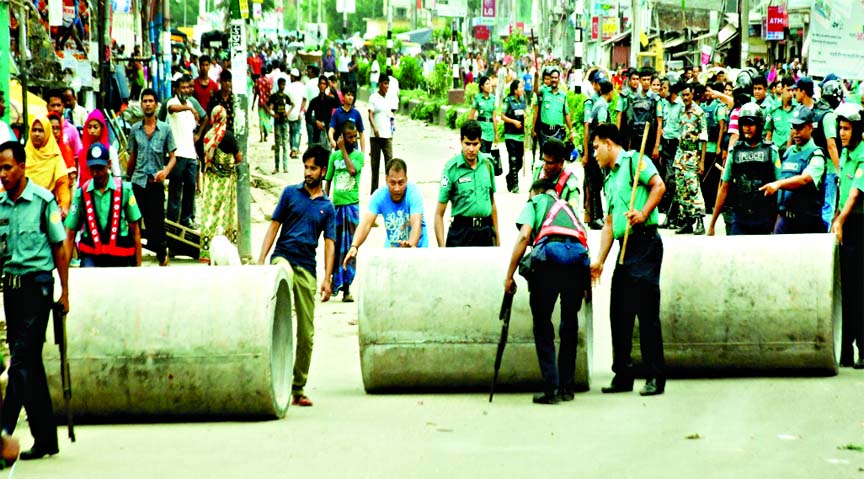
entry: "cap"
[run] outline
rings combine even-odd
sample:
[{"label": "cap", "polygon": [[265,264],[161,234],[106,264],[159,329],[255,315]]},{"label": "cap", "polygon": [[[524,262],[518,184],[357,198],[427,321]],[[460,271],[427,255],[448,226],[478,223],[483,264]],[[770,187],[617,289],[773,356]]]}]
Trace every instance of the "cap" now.
[{"label": "cap", "polygon": [[298,69],[296,68],[292,68],[290,72],[290,75],[293,77],[300,77],[300,73]]},{"label": "cap", "polygon": [[795,109],[792,116],[789,121],[793,125],[800,125],[809,124],[813,122],[813,116],[812,112],[808,107],[800,106]]},{"label": "cap", "polygon": [[801,77],[795,82],[795,87],[803,91],[807,94],[812,97],[814,92],[814,85],[813,80],[809,77]]},{"label": "cap", "polygon": [[96,143],[91,145],[87,153],[87,167],[98,166],[108,166],[109,160],[109,153],[107,148],[102,143]]},{"label": "cap", "polygon": [[177,72],[173,75],[172,80],[172,82],[176,82],[181,79],[184,75],[182,72]]}]

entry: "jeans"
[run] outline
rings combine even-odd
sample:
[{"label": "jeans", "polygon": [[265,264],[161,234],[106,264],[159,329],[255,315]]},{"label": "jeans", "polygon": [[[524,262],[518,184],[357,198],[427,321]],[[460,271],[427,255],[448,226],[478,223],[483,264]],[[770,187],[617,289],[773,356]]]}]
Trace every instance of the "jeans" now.
[{"label": "jeans", "polygon": [[838,196],[838,174],[826,173],[824,180],[824,198],[822,210],[822,218],[825,228],[823,232],[828,232],[832,223],[834,218],[834,214]]},{"label": "jeans", "polygon": [[173,168],[169,177],[168,194],[168,204],[166,218],[172,221],[178,221],[181,225],[186,226],[190,224],[194,216],[195,198],[198,164],[196,159],[177,157],[175,167]]},{"label": "jeans", "polygon": [[288,123],[281,123],[277,122],[274,126],[275,144],[276,149],[275,154],[275,169],[279,170],[281,164],[283,171],[287,171],[287,164],[289,153]]},{"label": "jeans", "polygon": [[290,121],[288,122],[290,134],[290,141],[291,151],[299,151],[301,139],[301,120],[297,120],[295,121]]},{"label": "jeans", "polygon": [[147,240],[147,249],[155,252],[159,261],[162,262],[167,255],[166,233],[164,228],[165,212],[165,191],[163,183],[153,182],[148,182],[145,188],[137,185],[133,185],[133,191],[141,212],[145,227],[145,236]]},{"label": "jeans", "polygon": [[305,124],[306,133],[307,137],[307,149],[315,144],[317,139],[315,133],[316,128],[314,122],[310,119],[306,119]]},{"label": "jeans", "polygon": [[371,182],[371,193],[374,193],[378,189],[379,177],[379,168],[381,156],[383,155],[385,170],[387,164],[392,158],[392,138],[381,138],[371,137],[370,142]]}]

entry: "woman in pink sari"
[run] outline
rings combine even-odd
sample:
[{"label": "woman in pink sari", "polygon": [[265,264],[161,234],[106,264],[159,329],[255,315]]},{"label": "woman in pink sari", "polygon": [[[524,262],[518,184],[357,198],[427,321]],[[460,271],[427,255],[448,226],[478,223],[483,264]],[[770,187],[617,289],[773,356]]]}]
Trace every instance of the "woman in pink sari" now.
[{"label": "woman in pink sari", "polygon": [[[93,144],[98,142],[103,144],[109,152],[110,168],[113,176],[118,177],[122,176],[117,151],[114,147],[110,145],[108,128],[106,120],[101,111],[97,109],[90,113],[85,123],[82,138],[83,152],[89,151],[89,147]],[[79,173],[79,185],[82,185],[91,178],[89,171],[86,164],[86,155],[82,155],[79,159],[78,171]]]}]

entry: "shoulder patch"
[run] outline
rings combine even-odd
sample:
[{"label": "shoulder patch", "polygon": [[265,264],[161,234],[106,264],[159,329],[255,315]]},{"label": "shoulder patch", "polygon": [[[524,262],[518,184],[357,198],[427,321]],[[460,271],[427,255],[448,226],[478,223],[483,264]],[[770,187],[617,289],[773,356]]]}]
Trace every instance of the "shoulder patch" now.
[{"label": "shoulder patch", "polygon": [[447,175],[446,174],[442,176],[441,181],[441,187],[442,187],[446,188],[449,184],[449,179]]},{"label": "shoulder patch", "polygon": [[857,178],[861,178],[863,175],[864,177],[864,170],[861,170],[863,169],[859,167],[856,171],[855,176]]},{"label": "shoulder patch", "polygon": [[59,212],[60,211],[54,210],[56,211],[52,212],[49,219],[52,224],[59,224],[61,221],[61,216]]}]

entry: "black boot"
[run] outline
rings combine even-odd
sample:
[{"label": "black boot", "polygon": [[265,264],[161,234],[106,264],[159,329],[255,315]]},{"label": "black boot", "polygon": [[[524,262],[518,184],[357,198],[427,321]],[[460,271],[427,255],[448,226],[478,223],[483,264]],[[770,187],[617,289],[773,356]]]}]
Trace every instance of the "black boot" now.
[{"label": "black boot", "polygon": [[706,231],[705,232],[704,222],[704,218],[700,216],[696,221],[696,223],[694,233],[696,235],[704,235]]},{"label": "black boot", "polygon": [[693,225],[693,220],[688,218],[684,218],[681,223],[683,226],[676,230],[676,234],[691,234],[694,232]]}]

